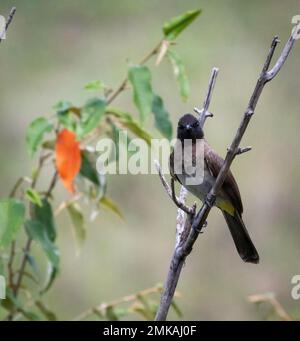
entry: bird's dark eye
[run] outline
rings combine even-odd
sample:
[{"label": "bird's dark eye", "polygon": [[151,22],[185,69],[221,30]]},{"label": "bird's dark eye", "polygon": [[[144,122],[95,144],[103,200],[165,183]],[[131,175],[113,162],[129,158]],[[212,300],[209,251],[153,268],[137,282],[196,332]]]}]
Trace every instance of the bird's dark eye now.
[{"label": "bird's dark eye", "polygon": [[197,121],[191,126],[194,128],[198,127],[199,126],[199,122]]},{"label": "bird's dark eye", "polygon": [[178,128],[180,129],[184,129],[184,126],[180,124],[179,124]]}]

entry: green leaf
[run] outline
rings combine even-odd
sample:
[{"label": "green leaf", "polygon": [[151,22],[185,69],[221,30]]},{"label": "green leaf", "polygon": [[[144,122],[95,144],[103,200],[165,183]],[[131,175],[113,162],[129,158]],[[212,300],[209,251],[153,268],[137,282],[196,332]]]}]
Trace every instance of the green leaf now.
[{"label": "green leaf", "polygon": [[118,321],[119,319],[112,306],[108,306],[106,309],[105,313],[105,317],[110,321]]},{"label": "green leaf", "polygon": [[4,275],[4,267],[3,256],[0,256],[0,275]]},{"label": "green leaf", "polygon": [[19,311],[30,321],[39,321],[40,319],[38,315],[34,312],[33,311],[29,311],[22,309]]},{"label": "green leaf", "polygon": [[72,106],[72,103],[68,101],[64,100],[63,101],[59,101],[58,103],[53,106],[53,108],[57,113],[61,113],[69,111],[69,110]]},{"label": "green leaf", "polygon": [[78,128],[77,128],[79,124],[77,119],[72,112],[68,111],[66,112],[64,112],[58,113],[58,120],[61,125],[65,128],[76,133]]},{"label": "green leaf", "polygon": [[178,83],[181,97],[183,101],[187,101],[189,96],[189,84],[186,72],[185,67],[182,60],[178,54],[173,50],[169,50],[167,54],[168,57],[172,65],[174,74]]},{"label": "green leaf", "polygon": [[81,152],[81,166],[80,173],[81,175],[89,180],[97,186],[101,185],[100,184],[97,171],[90,161],[89,155],[90,153],[86,150]]},{"label": "green leaf", "polygon": [[109,108],[106,113],[113,115],[118,118],[119,122],[137,136],[141,138],[146,141],[149,146],[151,145],[152,136],[144,129],[141,127],[139,123],[135,121],[131,114],[127,113],[115,108]]},{"label": "green leaf", "polygon": [[55,146],[56,140],[52,139],[53,140],[48,140],[43,142],[42,144],[42,148],[44,149],[53,150],[55,149]]},{"label": "green leaf", "polygon": [[41,198],[38,192],[32,188],[28,188],[26,191],[26,197],[34,204],[40,207],[42,206],[42,203]]},{"label": "green leaf", "polygon": [[128,73],[128,78],[131,83],[133,87],[133,99],[135,104],[139,111],[140,116],[140,120],[143,124],[151,112],[152,107],[153,95],[151,84],[151,74],[148,68],[149,67],[137,65],[129,66]]},{"label": "green leaf", "polygon": [[15,238],[20,228],[24,221],[25,213],[25,207],[23,203],[15,199],[12,198],[0,200],[0,247],[5,247],[9,245]]},{"label": "green leaf", "polygon": [[30,155],[31,156],[35,155],[34,154],[37,150],[43,139],[44,134],[53,130],[53,124],[43,117],[38,117],[40,118],[35,119],[29,126],[27,130],[26,139],[27,149]]},{"label": "green leaf", "polygon": [[93,308],[93,312],[96,316],[102,320],[104,317],[101,310],[96,308]]},{"label": "green leaf", "polygon": [[36,275],[39,276],[40,274],[40,273],[37,263],[35,259],[32,255],[28,254],[26,256],[28,264],[30,265]]},{"label": "green leaf", "polygon": [[39,284],[39,281],[32,273],[25,271],[23,273],[25,277],[26,277],[32,280],[34,283]]},{"label": "green leaf", "polygon": [[23,314],[28,320],[35,321],[39,320],[39,318],[34,312],[25,310],[23,307],[22,302],[16,297],[15,296],[10,288],[7,288],[6,295],[6,299],[2,301],[2,305],[5,309],[9,311],[9,312],[17,310]]},{"label": "green leaf", "polygon": [[85,240],[86,236],[86,231],[84,223],[84,218],[79,205],[77,203],[73,203],[69,205],[68,204],[67,209],[69,214],[72,222],[75,240],[78,247],[79,248],[81,248]]},{"label": "green leaf", "polygon": [[82,160],[81,164],[80,175],[92,182],[94,184],[96,193],[96,198],[99,199],[105,194],[107,185],[106,180],[106,176],[103,174],[99,174],[96,169],[96,161],[95,154],[87,150],[85,150],[81,152],[81,160]]},{"label": "green leaf", "polygon": [[103,82],[99,80],[94,80],[96,81],[92,81],[88,83],[84,86],[84,89],[90,91],[101,91],[106,89],[107,87]]},{"label": "green leaf", "polygon": [[80,113],[80,109],[73,106],[71,102],[67,101],[60,101],[53,107],[54,109],[57,113],[58,120],[61,125],[65,128],[74,132],[76,132],[77,127],[78,125]]},{"label": "green leaf", "polygon": [[123,317],[128,315],[129,313],[129,312],[127,308],[119,307],[115,307],[114,310],[115,314],[117,317],[119,319]]},{"label": "green leaf", "polygon": [[123,119],[122,124],[138,137],[139,137],[147,142],[146,143],[150,146],[151,144],[152,136],[135,121],[136,120],[131,119],[129,120],[124,120]]},{"label": "green leaf", "polygon": [[137,296],[137,301],[141,303],[140,306],[138,303],[137,306],[139,309],[137,311],[142,314],[145,318],[149,320],[153,320],[155,317],[157,310],[158,306],[157,302],[154,301],[149,298],[148,296],[139,294]]},{"label": "green leaf", "polygon": [[39,300],[35,302],[35,304],[41,313],[45,316],[47,320],[52,321],[57,321],[57,317],[56,316],[42,301]]},{"label": "green leaf", "polygon": [[52,265],[53,264],[49,262],[48,265],[48,271],[47,269],[48,275],[46,281],[46,283],[43,289],[40,293],[42,295],[48,291],[50,289],[54,282],[58,273],[58,269]]},{"label": "green leaf", "polygon": [[192,23],[201,12],[201,10],[191,10],[179,16],[174,17],[168,21],[164,23],[163,28],[163,32],[165,36],[168,40],[175,40],[180,33],[188,26]]},{"label": "green leaf", "polygon": [[132,310],[136,312],[138,314],[142,316],[145,320],[149,320],[149,321],[154,319],[155,315],[148,309],[147,308],[144,304],[140,303],[137,303],[133,305]]},{"label": "green leaf", "polygon": [[150,310],[150,304],[148,299],[149,298],[144,295],[138,294],[137,295],[137,300],[142,303],[145,308],[145,309]]},{"label": "green leaf", "polygon": [[59,252],[56,246],[50,239],[44,225],[40,222],[36,220],[27,220],[25,223],[25,228],[27,233],[30,238],[38,242],[44,251],[47,256],[53,267],[57,269],[59,267],[59,263],[60,257]]},{"label": "green leaf", "polygon": [[81,113],[80,124],[76,127],[77,131],[76,131],[78,138],[82,138],[84,136],[96,127],[104,113],[106,105],[106,103],[103,99],[95,98],[88,101],[87,102],[83,107],[81,111]]},{"label": "green leaf", "polygon": [[16,308],[21,308],[21,304],[18,300],[13,294],[11,289],[8,287],[6,290],[6,297],[5,299],[0,301],[1,303],[1,307],[3,307],[5,309],[10,312],[14,310]]},{"label": "green leaf", "polygon": [[[113,155],[113,156],[118,163],[119,159],[119,140],[120,130],[115,124],[111,123],[112,131],[112,137],[114,144],[116,148],[115,149],[115,154],[117,155]],[[126,147],[127,149],[127,146]]]},{"label": "green leaf", "polygon": [[122,219],[123,219],[123,215],[122,213],[115,202],[113,202],[110,198],[106,197],[102,197],[99,202],[99,204],[107,208],[113,212]]},{"label": "green leaf", "polygon": [[179,307],[174,300],[173,301],[172,299],[171,306],[179,318],[182,318],[183,316],[182,312]]},{"label": "green leaf", "polygon": [[155,119],[155,125],[156,127],[162,134],[164,136],[168,139],[171,140],[172,136],[172,124],[170,120],[170,116],[167,110],[165,109],[163,101],[161,97],[157,95],[155,95],[152,105],[152,111],[154,115]]},{"label": "green leaf", "polygon": [[40,321],[40,318],[39,317],[35,312],[27,310],[22,309],[20,310],[23,315],[28,319],[26,320],[33,321]]},{"label": "green leaf", "polygon": [[43,225],[46,230],[48,238],[50,239],[50,241],[54,242],[56,238],[56,228],[52,208],[49,202],[45,197],[42,201],[41,206],[35,205],[33,207],[33,220],[37,220],[38,221]]}]

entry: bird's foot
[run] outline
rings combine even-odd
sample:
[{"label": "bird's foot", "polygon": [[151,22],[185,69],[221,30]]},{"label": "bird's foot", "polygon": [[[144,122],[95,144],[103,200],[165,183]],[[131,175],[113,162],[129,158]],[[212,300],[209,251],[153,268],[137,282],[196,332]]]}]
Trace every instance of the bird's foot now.
[{"label": "bird's foot", "polygon": [[197,233],[201,234],[205,232],[203,231],[202,230],[207,227],[208,224],[207,221],[205,221],[202,226],[198,226],[195,228],[194,229]]},{"label": "bird's foot", "polygon": [[216,200],[216,196],[214,195],[208,195],[205,200],[205,204],[211,208],[214,206]]}]

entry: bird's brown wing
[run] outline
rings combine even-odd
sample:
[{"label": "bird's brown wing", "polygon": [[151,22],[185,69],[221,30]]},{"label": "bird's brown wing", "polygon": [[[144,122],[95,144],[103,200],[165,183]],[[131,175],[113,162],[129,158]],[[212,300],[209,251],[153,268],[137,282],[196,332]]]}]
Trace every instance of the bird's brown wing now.
[{"label": "bird's brown wing", "polygon": [[173,149],[170,155],[169,160],[169,166],[170,174],[172,178],[180,183],[181,183],[174,171],[174,149]]},{"label": "bird's brown wing", "polygon": [[[231,171],[229,170],[222,187],[222,189],[228,196],[232,202],[234,206],[241,215],[243,211],[243,207],[241,198],[238,186]],[[211,174],[215,177],[217,177],[223,164],[224,160],[205,142],[205,160]]]}]

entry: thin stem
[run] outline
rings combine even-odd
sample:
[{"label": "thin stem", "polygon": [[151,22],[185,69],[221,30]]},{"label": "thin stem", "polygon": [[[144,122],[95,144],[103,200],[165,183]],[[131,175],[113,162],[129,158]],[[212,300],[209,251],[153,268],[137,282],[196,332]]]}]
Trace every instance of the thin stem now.
[{"label": "thin stem", "polygon": [[62,211],[70,206],[75,202],[79,200],[83,195],[82,193],[78,193],[69,200],[63,201],[57,208],[54,212],[54,216],[55,216],[59,215]]},{"label": "thin stem", "polygon": [[15,184],[10,193],[9,196],[11,198],[15,197],[16,193],[20,186],[23,182],[24,181],[24,177],[20,177]]},{"label": "thin stem", "polygon": [[203,114],[205,117],[205,115],[208,110],[212,96],[215,84],[219,70],[218,68],[214,67],[212,70],[211,77],[209,83],[207,94],[204,101],[203,108]]},{"label": "thin stem", "polygon": [[267,57],[263,68],[262,73],[266,73],[268,70],[276,48],[278,43],[280,42],[278,38],[278,36],[275,36],[272,41],[268,56]]},{"label": "thin stem", "polygon": [[12,7],[12,8],[8,17],[6,21],[6,24],[4,29],[2,33],[1,31],[0,38],[0,43],[2,42],[3,38],[3,37],[6,33],[8,29],[8,28],[12,21],[16,12],[16,7]]},{"label": "thin stem", "polygon": [[51,181],[48,189],[45,195],[45,197],[46,199],[50,197],[53,190],[56,184],[58,177],[58,172],[55,170],[54,174]]},{"label": "thin stem", "polygon": [[[137,300],[139,296],[146,296],[157,293],[161,293],[162,289],[159,285],[154,287],[150,288],[140,291],[137,293],[125,296],[119,299],[117,299],[107,303],[102,303],[94,307],[92,307],[80,314],[72,320],[75,321],[81,321],[92,315],[96,312],[100,312],[105,313],[107,307],[114,307],[118,305],[130,302]],[[176,296],[179,296],[178,292]]]},{"label": "thin stem", "polygon": [[[15,297],[19,296],[18,295],[24,274],[28,257],[32,243],[32,239],[29,237],[27,240],[24,250],[23,258],[22,259],[20,268],[17,273],[18,273],[18,277],[13,292]],[[32,187],[33,188],[36,186],[37,180],[39,176],[41,168],[42,168],[43,164],[48,157],[49,157],[47,153],[47,155],[41,155],[39,159],[39,163],[37,173],[33,182]],[[57,172],[56,170],[53,176],[48,189],[45,195],[45,198],[48,198],[51,194],[55,186],[57,179]],[[29,215],[32,215],[31,211]]]},{"label": "thin stem", "polygon": [[[269,71],[267,72],[266,79],[268,81],[272,80],[278,73],[281,69],[285,62],[288,57],[289,54],[293,47],[297,37],[297,35],[292,33],[292,34],[288,40],[281,53],[273,68]],[[298,28],[298,35],[300,31],[300,28]]]},{"label": "thin stem", "polygon": [[19,275],[15,286],[13,292],[15,297],[17,297],[22,281],[25,269],[28,256],[28,255],[30,251],[32,240],[31,238],[28,238],[26,243],[24,251],[24,255],[22,259],[20,268],[18,272]]},{"label": "thin stem", "polygon": [[11,248],[10,255],[7,267],[8,269],[9,282],[9,286],[13,291],[14,289],[14,277],[13,264],[15,256],[16,243],[14,240],[11,244]]},{"label": "thin stem", "polygon": [[183,211],[188,214],[194,214],[195,212],[194,208],[191,208],[185,205],[184,202],[177,198],[175,194],[174,181],[173,177],[171,180],[171,187],[170,187],[163,174],[159,163],[156,161],[155,160],[155,165],[159,176],[164,187],[166,191],[169,196],[173,201],[177,207]]},{"label": "thin stem", "polygon": [[213,116],[208,110],[211,100],[216,81],[218,75],[219,69],[215,67],[212,70],[211,75],[208,86],[207,94],[206,94],[202,109],[194,108],[194,111],[198,113],[199,115],[199,120],[201,127],[203,127],[205,122],[208,117],[212,117]]},{"label": "thin stem", "polygon": [[34,188],[36,187],[36,184],[38,179],[43,166],[45,162],[48,158],[52,156],[52,153],[50,153],[43,155],[41,154],[39,158],[38,165],[37,169],[36,170],[35,175],[34,175],[31,187]]},{"label": "thin stem", "polygon": [[[128,77],[126,77],[120,84],[117,88],[111,95],[108,99],[107,102],[108,105],[111,104],[114,99],[124,90],[125,90],[128,80]],[[159,49],[162,43],[162,41],[160,41],[153,49],[140,60],[139,64],[141,65],[145,64],[148,60],[159,52]]]},{"label": "thin stem", "polygon": [[[14,287],[14,295],[17,297],[23,277],[28,257],[27,256],[30,251],[32,240],[29,238],[27,241],[24,251],[24,255],[22,259],[20,268],[18,272],[18,276],[16,285]],[[40,157],[36,173],[32,183],[32,188],[35,187],[45,160],[52,154],[48,154]],[[125,89],[128,80],[126,77],[121,83],[119,87],[113,92],[107,102],[109,104]],[[158,53],[159,49],[161,45],[162,41],[160,41],[158,45],[153,49],[145,56],[141,60],[139,64],[144,64],[153,56]],[[58,174],[56,170],[53,176],[48,189],[45,194],[45,198],[49,198],[57,182]],[[11,196],[14,196],[19,187],[25,179],[20,177],[11,192]],[[13,17],[15,13],[15,8],[13,8],[7,22],[6,26],[6,30],[11,22]],[[12,244],[11,255],[12,257],[10,258],[9,262],[11,269],[8,271],[12,271],[12,264],[14,256],[14,247]],[[58,133],[58,127],[55,132]]]}]

